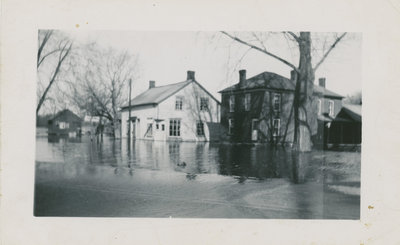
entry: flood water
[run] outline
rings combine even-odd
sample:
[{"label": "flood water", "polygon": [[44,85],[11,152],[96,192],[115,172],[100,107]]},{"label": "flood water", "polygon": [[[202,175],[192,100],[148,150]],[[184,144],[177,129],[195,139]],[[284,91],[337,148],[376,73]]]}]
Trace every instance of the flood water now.
[{"label": "flood water", "polygon": [[92,140],[87,136],[73,140],[42,137],[37,137],[36,144],[35,216],[87,216],[110,217],[168,217],[209,218],[300,218],[359,219],[360,177],[360,153],[352,152],[329,152],[317,151],[295,156],[288,150],[260,145],[238,145],[209,143],[134,141],[130,143],[125,139],[117,140],[107,137],[102,140]]}]

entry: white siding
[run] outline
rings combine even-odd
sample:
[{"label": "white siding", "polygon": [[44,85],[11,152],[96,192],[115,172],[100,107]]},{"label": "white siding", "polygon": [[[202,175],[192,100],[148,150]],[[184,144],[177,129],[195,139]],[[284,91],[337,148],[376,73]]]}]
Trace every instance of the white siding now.
[{"label": "white siding", "polygon": [[[143,139],[147,129],[147,124],[153,121],[155,118],[157,114],[156,112],[157,108],[153,106],[141,106],[143,107],[132,108],[131,111],[131,117],[137,117],[136,124],[135,128],[136,126],[135,134],[136,132],[136,138],[141,139]],[[128,127],[127,123],[129,115],[129,111],[128,110],[124,110],[121,114],[121,130],[122,138],[126,138],[127,136]],[[131,133],[133,133],[133,126],[131,123]]]},{"label": "white siding", "polygon": [[[153,122],[153,140],[171,140],[196,141],[208,141],[210,137],[208,128],[206,122],[210,122],[219,123],[219,105],[211,96],[195,83],[191,82],[190,84],[165,100],[155,107],[147,106],[146,107],[132,108],[130,116],[139,118],[139,127],[136,128],[136,135],[138,139],[151,139],[143,136],[147,129],[147,123]],[[169,137],[169,119],[180,119],[181,121],[180,137]],[[127,137],[127,128],[128,110],[122,112],[121,116],[122,126],[122,137]],[[200,120],[204,122],[204,130],[205,136],[201,137],[197,137],[196,127],[196,123]],[[200,98],[203,97],[208,98],[209,104],[209,111],[200,111]],[[176,110],[175,104],[177,96],[183,97],[183,105],[182,110]],[[159,129],[155,128],[157,123],[159,124]],[[164,131],[162,131],[162,125],[164,125]]]}]

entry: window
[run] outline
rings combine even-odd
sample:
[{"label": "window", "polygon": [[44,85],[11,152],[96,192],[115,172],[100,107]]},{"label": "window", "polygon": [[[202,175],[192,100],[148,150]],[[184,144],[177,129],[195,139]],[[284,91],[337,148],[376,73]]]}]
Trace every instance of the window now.
[{"label": "window", "polygon": [[318,115],[321,115],[322,113],[322,103],[321,99],[318,99]]},{"label": "window", "polygon": [[182,110],[183,104],[183,98],[182,96],[178,96],[176,97],[175,110]]},{"label": "window", "polygon": [[251,123],[252,127],[252,131],[259,129],[258,128],[258,121],[260,120],[256,119],[252,119],[252,125]]},{"label": "window", "polygon": [[332,116],[333,118],[334,114],[334,101],[330,100],[329,103],[329,116]]},{"label": "window", "polygon": [[273,136],[279,136],[280,132],[280,119],[273,119]]},{"label": "window", "polygon": [[228,119],[229,129],[228,127],[229,133],[229,134],[233,134],[234,124],[234,120],[232,119]]},{"label": "window", "polygon": [[170,119],[169,131],[169,135],[172,136],[180,136],[180,130],[181,120],[179,119]]},{"label": "window", "polygon": [[235,99],[234,95],[231,95],[229,98],[229,102],[230,112],[234,112],[235,103]]},{"label": "window", "polygon": [[153,135],[153,125],[152,123],[148,123],[147,126],[147,130],[145,135],[148,137],[152,137]]},{"label": "window", "polygon": [[208,98],[203,97],[201,98],[200,99],[200,110],[203,111],[207,111],[208,109],[208,105],[209,101]]},{"label": "window", "polygon": [[159,124],[157,122],[156,127],[157,131],[159,128]]},{"label": "window", "polygon": [[196,129],[197,127],[197,135],[200,136],[204,136],[204,123],[200,121],[198,121],[197,124]]},{"label": "window", "polygon": [[161,126],[162,131],[166,130],[165,129],[165,125],[163,123]]},{"label": "window", "polygon": [[249,111],[250,109],[251,98],[251,94],[247,93],[249,94],[245,94],[244,101],[244,105],[245,111]]},{"label": "window", "polygon": [[59,128],[62,129],[68,129],[69,127],[69,123],[64,122],[60,122],[59,124]]},{"label": "window", "polygon": [[279,113],[280,112],[281,102],[281,95],[277,93],[275,93],[274,96],[273,101],[273,105],[274,111],[275,113]]}]

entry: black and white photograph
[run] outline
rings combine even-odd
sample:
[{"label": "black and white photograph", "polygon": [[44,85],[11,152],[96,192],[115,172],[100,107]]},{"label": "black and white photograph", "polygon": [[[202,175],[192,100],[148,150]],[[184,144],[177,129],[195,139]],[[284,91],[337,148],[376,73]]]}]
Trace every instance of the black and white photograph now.
[{"label": "black and white photograph", "polygon": [[240,245],[245,244],[364,245],[399,244],[400,240],[400,150],[400,109],[397,100],[399,94],[400,0],[338,0],[329,2],[314,0],[181,1],[177,0],[2,0],[0,9],[0,244],[81,245],[85,244]]},{"label": "black and white photograph", "polygon": [[107,30],[85,31],[38,29],[37,67],[36,146],[34,196],[34,216],[39,217],[127,217],[257,219],[333,219],[356,220],[360,219],[360,184],[362,133],[362,101],[361,56],[362,34],[354,32],[230,31],[127,31]]}]

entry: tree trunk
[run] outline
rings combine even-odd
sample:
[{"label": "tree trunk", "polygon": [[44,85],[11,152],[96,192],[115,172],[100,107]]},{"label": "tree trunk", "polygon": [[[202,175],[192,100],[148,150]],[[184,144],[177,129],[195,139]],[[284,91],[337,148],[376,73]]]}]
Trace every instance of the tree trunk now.
[{"label": "tree trunk", "polygon": [[314,73],[311,61],[311,38],[309,32],[301,32],[299,44],[300,56],[299,66],[297,75],[295,92],[294,103],[295,124],[294,145],[295,149],[301,152],[311,151],[312,145],[311,136],[315,133],[317,124],[316,118],[316,114],[313,110],[314,105],[313,92]]}]

